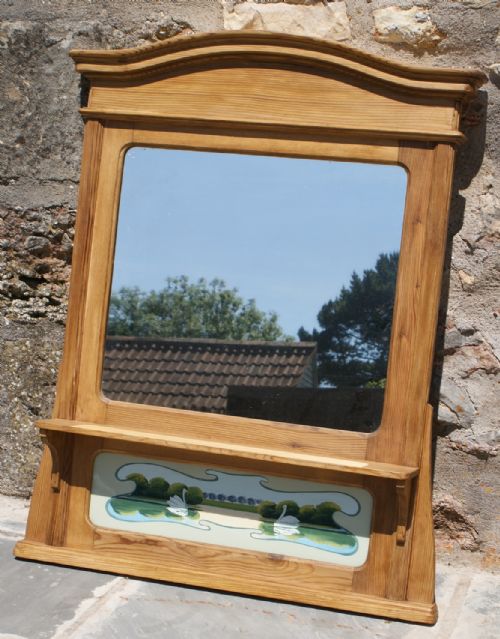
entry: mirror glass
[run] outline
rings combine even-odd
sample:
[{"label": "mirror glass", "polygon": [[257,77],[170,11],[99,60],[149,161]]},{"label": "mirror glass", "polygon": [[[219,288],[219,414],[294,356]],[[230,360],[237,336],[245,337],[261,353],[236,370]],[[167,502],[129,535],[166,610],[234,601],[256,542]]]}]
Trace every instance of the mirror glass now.
[{"label": "mirror glass", "polygon": [[113,400],[370,433],[379,426],[382,410],[407,177],[402,167],[370,164],[238,154],[134,147],[125,154],[102,382],[103,393]]}]

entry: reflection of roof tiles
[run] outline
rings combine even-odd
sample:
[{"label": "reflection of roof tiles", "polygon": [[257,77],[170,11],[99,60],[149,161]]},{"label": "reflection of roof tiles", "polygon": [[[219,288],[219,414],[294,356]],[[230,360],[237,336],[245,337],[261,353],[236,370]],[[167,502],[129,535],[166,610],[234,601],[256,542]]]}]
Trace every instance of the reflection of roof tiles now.
[{"label": "reflection of roof tiles", "polygon": [[277,387],[293,387],[300,384],[306,370],[313,362],[316,354],[314,342],[278,342],[228,341],[208,339],[170,339],[123,337],[112,337],[107,339],[103,375],[103,391],[106,396],[115,400],[211,412],[225,412],[228,386]]}]

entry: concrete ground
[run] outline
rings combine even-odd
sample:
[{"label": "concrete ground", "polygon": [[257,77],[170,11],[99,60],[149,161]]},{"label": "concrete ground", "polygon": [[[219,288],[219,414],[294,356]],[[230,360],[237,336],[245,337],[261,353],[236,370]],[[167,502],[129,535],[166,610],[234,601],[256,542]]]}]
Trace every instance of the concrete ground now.
[{"label": "concrete ground", "polygon": [[500,636],[500,575],[480,568],[476,558],[441,556],[437,569],[437,599],[440,615],[438,623],[432,628],[392,621],[202,590],[95,573],[88,571],[15,560],[11,553],[16,540],[22,537],[29,505],[23,500],[0,495],[0,639],[161,639],[221,639],[270,637],[274,639],[494,639]]}]

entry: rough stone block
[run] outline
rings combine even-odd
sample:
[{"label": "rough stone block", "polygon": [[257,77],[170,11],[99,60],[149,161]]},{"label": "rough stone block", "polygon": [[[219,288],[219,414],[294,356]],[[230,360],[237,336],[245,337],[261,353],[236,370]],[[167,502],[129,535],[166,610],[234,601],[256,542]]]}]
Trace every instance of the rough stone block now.
[{"label": "rough stone block", "polygon": [[478,550],[478,534],[473,521],[464,510],[464,506],[450,495],[446,495],[436,500],[433,508],[434,512],[434,521],[436,530],[440,533],[444,533],[449,538],[456,541],[463,550]]},{"label": "rough stone block", "polygon": [[415,6],[409,9],[404,9],[397,6],[389,6],[373,11],[375,26],[375,36],[376,40],[397,45],[405,45],[415,48],[431,48],[436,46],[445,36],[433,23],[427,10],[423,7]]},{"label": "rough stone block", "polygon": [[232,0],[222,0],[224,13],[224,28],[232,30],[247,29],[280,32],[341,41],[350,39],[351,35],[345,2],[304,2],[291,4],[283,1],[263,3],[255,0],[247,2],[236,2]]},{"label": "rough stone block", "polygon": [[454,365],[457,372],[461,378],[468,378],[473,374],[478,372],[489,375],[496,375],[500,370],[499,362],[492,351],[488,344],[483,343],[475,345],[466,345],[457,352],[454,357]]},{"label": "rough stone block", "polygon": [[440,391],[440,402],[438,414],[438,420],[442,422],[449,423],[458,427],[470,427],[475,415],[475,409],[465,389],[461,388],[450,379],[443,379]]},{"label": "rough stone block", "polygon": [[[491,81],[497,84],[500,83],[500,63],[495,63],[489,66],[489,73]],[[500,40],[499,43],[500,45]]]}]

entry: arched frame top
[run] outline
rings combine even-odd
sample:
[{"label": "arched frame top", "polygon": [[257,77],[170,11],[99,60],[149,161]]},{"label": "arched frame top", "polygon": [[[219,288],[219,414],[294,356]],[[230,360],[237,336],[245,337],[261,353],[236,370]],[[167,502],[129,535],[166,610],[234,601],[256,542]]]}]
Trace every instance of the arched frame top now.
[{"label": "arched frame top", "polygon": [[252,126],[256,128],[284,132],[314,130],[324,135],[351,135],[355,132],[392,138],[459,141],[463,138],[458,129],[460,107],[485,80],[483,74],[476,71],[420,68],[387,61],[342,45],[295,36],[249,32],[227,32],[179,38],[139,49],[116,51],[75,51],[71,53],[79,71],[92,79],[92,89],[88,106],[81,110],[85,117],[110,117],[138,121],[167,119],[206,126]]},{"label": "arched frame top", "polygon": [[[230,32],[179,38],[148,47],[119,51],[72,51],[78,70],[91,80],[88,105],[82,109],[86,124],[66,337],[52,420],[39,422],[48,442],[34,495],[26,538],[15,547],[18,556],[83,566],[432,623],[436,618],[430,482],[430,441],[432,410],[428,403],[445,246],[455,144],[464,138],[459,129],[460,110],[486,78],[474,70],[428,69],[395,63],[337,44],[293,36],[248,32]],[[124,156],[130,146],[142,146],[397,164],[407,169],[408,181],[382,424],[374,434],[365,434],[110,401],[101,395],[101,382],[107,314]],[[330,567],[318,562],[239,551],[199,544],[100,530],[87,520],[93,459],[102,450],[204,463],[366,488],[375,500],[367,563],[358,568]]]},{"label": "arched frame top", "polygon": [[481,71],[410,66],[360,51],[342,44],[304,37],[268,32],[242,31],[231,31],[180,37],[139,48],[118,50],[72,50],[70,54],[77,65],[77,71],[92,78],[104,77],[144,77],[177,65],[199,61],[207,66],[221,60],[234,60],[254,57],[262,62],[288,61],[297,65],[306,61],[312,69],[337,68],[385,83],[415,91],[432,91],[460,96],[465,93],[472,93],[483,84],[486,78]]}]

